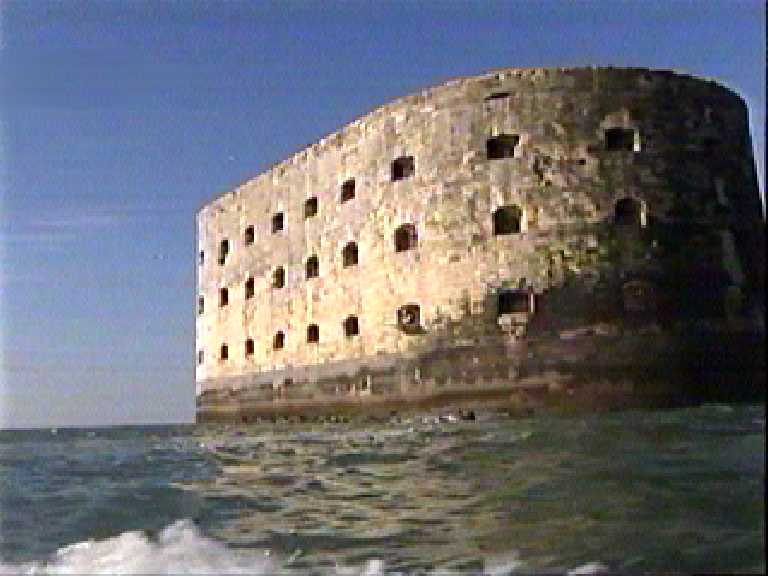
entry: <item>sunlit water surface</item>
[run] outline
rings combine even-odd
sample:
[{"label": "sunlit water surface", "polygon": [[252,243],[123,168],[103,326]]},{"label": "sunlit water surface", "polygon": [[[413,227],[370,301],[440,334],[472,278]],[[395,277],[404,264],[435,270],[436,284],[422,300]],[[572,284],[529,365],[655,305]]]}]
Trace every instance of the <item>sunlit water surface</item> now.
[{"label": "sunlit water surface", "polygon": [[378,574],[394,572],[471,573],[702,571],[764,571],[765,406],[709,405],[672,411],[610,413],[576,417],[547,416],[521,420],[480,414],[474,422],[436,422],[432,419],[383,424],[260,425],[237,427],[144,427],[0,432],[0,572],[126,573],[199,572]]}]

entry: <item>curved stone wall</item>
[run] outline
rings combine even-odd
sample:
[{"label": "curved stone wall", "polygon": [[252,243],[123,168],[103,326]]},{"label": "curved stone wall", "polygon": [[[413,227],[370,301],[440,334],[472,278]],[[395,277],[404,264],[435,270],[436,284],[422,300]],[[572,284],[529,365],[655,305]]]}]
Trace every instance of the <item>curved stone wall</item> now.
[{"label": "curved stone wall", "polygon": [[[733,322],[750,316],[762,297],[764,252],[763,226],[745,105],[737,95],[715,83],[669,72],[637,69],[507,69],[445,83],[378,108],[203,207],[198,214],[197,394],[200,414],[286,403],[434,394],[441,391],[503,388],[563,352],[546,348],[547,335],[560,345],[584,327],[627,335],[628,324],[655,327],[665,333],[691,321]],[[637,360],[629,352],[615,362],[632,364]]]}]

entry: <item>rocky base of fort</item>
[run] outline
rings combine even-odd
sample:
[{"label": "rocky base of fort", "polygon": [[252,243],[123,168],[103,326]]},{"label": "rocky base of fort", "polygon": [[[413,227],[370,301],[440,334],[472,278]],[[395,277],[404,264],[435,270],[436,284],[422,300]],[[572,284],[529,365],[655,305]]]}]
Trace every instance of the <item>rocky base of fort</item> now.
[{"label": "rocky base of fort", "polygon": [[543,412],[559,413],[671,407],[712,402],[764,401],[765,397],[765,332],[752,329],[732,329],[702,324],[663,330],[654,324],[631,328],[598,324],[556,334],[484,349],[474,348],[401,359],[397,365],[363,370],[353,375],[328,376],[320,382],[291,382],[291,389],[259,393],[246,387],[198,397],[197,422],[253,423],[258,421],[381,420],[418,414],[459,418],[490,410],[521,417]]}]

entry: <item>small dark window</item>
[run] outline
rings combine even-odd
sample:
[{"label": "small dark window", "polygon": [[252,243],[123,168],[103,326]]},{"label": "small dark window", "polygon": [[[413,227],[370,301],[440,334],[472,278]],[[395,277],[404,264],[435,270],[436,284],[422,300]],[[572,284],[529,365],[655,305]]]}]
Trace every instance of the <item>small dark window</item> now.
[{"label": "small dark window", "polygon": [[276,233],[284,229],[284,213],[280,212],[273,215],[272,220],[272,233]]},{"label": "small dark window", "polygon": [[622,291],[624,310],[630,313],[652,313],[656,308],[656,287],[650,282],[638,279],[629,281],[622,285]]},{"label": "small dark window", "polygon": [[399,328],[404,331],[413,331],[418,329],[420,325],[420,307],[416,304],[407,304],[400,307],[397,311],[397,323]]},{"label": "small dark window", "polygon": [[219,251],[218,264],[223,265],[229,252],[229,240],[225,239],[220,242]]},{"label": "small dark window", "polygon": [[307,343],[315,343],[319,342],[319,328],[316,324],[312,324],[307,327]]},{"label": "small dark window", "polygon": [[204,251],[201,250],[199,253],[199,264],[202,265],[204,264]]},{"label": "small dark window", "polygon": [[486,142],[487,159],[494,159],[513,158],[515,155],[515,150],[519,143],[520,139],[519,135],[502,134],[495,137],[489,138]]},{"label": "small dark window", "polygon": [[348,242],[344,247],[342,252],[343,260],[343,266],[346,267],[354,266],[358,264],[358,250],[357,245],[353,242]]},{"label": "small dark window", "polygon": [[395,231],[394,239],[395,247],[395,251],[398,252],[406,251],[417,247],[418,243],[418,234],[415,225],[409,223],[399,226]]},{"label": "small dark window", "polygon": [[316,215],[318,210],[318,201],[316,197],[313,197],[306,200],[304,206],[304,217],[308,218],[312,217]]},{"label": "small dark window", "polygon": [[255,231],[253,226],[249,226],[245,228],[244,237],[244,243],[247,245],[253,244],[255,240]]},{"label": "small dark window", "polygon": [[220,307],[222,307],[227,306],[229,302],[228,295],[228,289],[226,288],[221,288],[219,292],[219,301]]},{"label": "small dark window", "polygon": [[255,293],[255,280],[252,278],[248,278],[245,283],[245,299],[249,299],[253,297]]},{"label": "small dark window", "polygon": [[359,335],[359,327],[358,318],[355,316],[350,316],[345,319],[344,324],[344,330],[345,336],[350,337],[354,336]]},{"label": "small dark window", "polygon": [[528,291],[524,290],[506,290],[498,293],[497,307],[499,316],[507,314],[520,313],[526,313],[530,312],[530,295]]},{"label": "small dark window", "polygon": [[285,272],[283,267],[278,267],[273,271],[272,280],[272,288],[283,288],[285,285]]},{"label": "small dark window", "polygon": [[351,200],[355,198],[355,179],[349,179],[342,184],[341,191],[341,202],[345,202]]},{"label": "small dark window", "polygon": [[493,235],[499,235],[517,234],[521,232],[522,209],[515,205],[506,205],[498,208],[493,214]]},{"label": "small dark window", "polygon": [[510,96],[510,92],[494,92],[485,98],[485,101],[489,101],[493,100],[509,98]]},{"label": "small dark window", "polygon": [[203,350],[199,350],[197,354],[197,361],[198,365],[202,365],[204,362],[204,352]]},{"label": "small dark window", "polygon": [[285,340],[285,336],[282,331],[278,331],[275,335],[273,339],[273,349],[278,350],[284,348]]},{"label": "small dark window", "polygon": [[616,201],[614,212],[614,222],[616,225],[629,226],[640,226],[642,209],[639,201],[629,198],[624,198]]},{"label": "small dark window", "polygon": [[221,348],[220,349],[220,359],[223,360],[227,360],[228,358],[228,347],[226,344],[222,344]]},{"label": "small dark window", "polygon": [[391,169],[391,181],[397,181],[402,180],[413,176],[415,169],[415,162],[413,156],[403,156],[398,158],[397,158],[392,162]]},{"label": "small dark window", "polygon": [[319,276],[319,261],[317,257],[313,255],[307,259],[306,264],[306,279],[314,278]]},{"label": "small dark window", "polygon": [[635,147],[635,129],[617,128],[610,128],[605,130],[604,134],[605,142],[605,150],[610,151],[634,151]]},{"label": "small dark window", "polygon": [[710,152],[714,152],[716,148],[721,144],[721,139],[713,136],[707,136],[702,141],[702,146]]},{"label": "small dark window", "polygon": [[198,300],[198,314],[201,315],[204,313],[204,297],[199,295]]},{"label": "small dark window", "polygon": [[248,338],[250,339],[246,339],[245,344],[245,354],[246,356],[250,356],[254,354],[255,348],[255,347],[253,339]]}]

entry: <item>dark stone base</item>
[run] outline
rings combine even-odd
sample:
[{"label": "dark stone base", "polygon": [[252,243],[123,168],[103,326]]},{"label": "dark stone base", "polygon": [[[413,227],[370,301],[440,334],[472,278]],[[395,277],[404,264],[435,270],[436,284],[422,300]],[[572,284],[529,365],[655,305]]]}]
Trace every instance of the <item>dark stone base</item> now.
[{"label": "dark stone base", "polygon": [[[371,418],[375,419],[436,409],[459,411],[490,409],[523,415],[541,411],[566,412],[668,407],[713,402],[765,401],[765,336],[762,332],[707,323],[662,328],[654,324],[639,326],[595,325],[558,333],[533,334],[520,341],[498,340],[479,345],[436,350],[413,357],[378,357],[351,365],[328,366],[321,372],[286,372],[214,382],[217,392],[198,396],[197,422],[249,423],[260,419]],[[274,387],[273,382],[283,383],[285,377],[291,378],[289,385]]]}]

